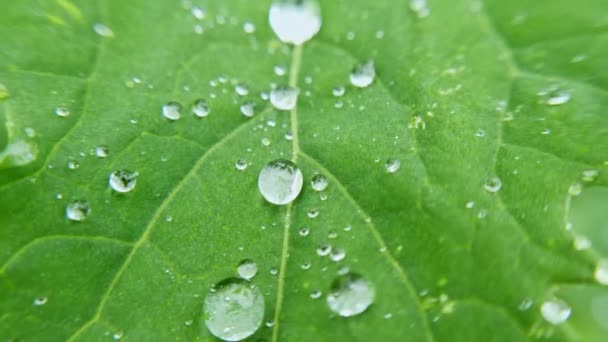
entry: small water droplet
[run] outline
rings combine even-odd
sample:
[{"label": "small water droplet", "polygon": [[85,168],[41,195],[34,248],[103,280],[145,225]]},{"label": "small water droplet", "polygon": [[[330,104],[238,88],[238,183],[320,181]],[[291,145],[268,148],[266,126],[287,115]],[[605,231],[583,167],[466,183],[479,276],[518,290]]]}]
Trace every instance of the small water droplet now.
[{"label": "small water droplet", "polygon": [[376,30],[375,36],[377,39],[381,39],[383,38],[385,34],[384,31],[380,30],[378,30],[377,32]]},{"label": "small water droplet", "polygon": [[375,296],[375,290],[374,285],[358,274],[348,273],[347,274],[338,276],[332,283],[331,288],[326,300],[328,305],[331,310],[341,316],[346,317],[354,316],[362,313],[373,303]]},{"label": "small water droplet", "polygon": [[191,13],[196,19],[201,20],[205,18],[205,12],[201,7],[197,6],[193,6],[191,9]]},{"label": "small water droplet", "polygon": [[320,212],[316,209],[310,209],[309,211],[308,209],[307,216],[310,218],[314,218],[318,217],[319,213]]},{"label": "small water droplet", "polygon": [[275,275],[275,277],[278,273],[278,268],[276,267],[271,267],[270,272],[271,275]]},{"label": "small water droplet", "polygon": [[122,331],[118,331],[114,333],[113,336],[112,336],[114,340],[119,340],[123,337],[123,333]]},{"label": "small water droplet", "polygon": [[195,115],[196,116],[200,118],[205,117],[210,113],[210,109],[208,104],[206,100],[202,99],[199,99],[195,101],[193,105],[192,110]]},{"label": "small water droplet", "polygon": [[243,24],[243,28],[244,32],[249,34],[254,33],[256,28],[254,24],[251,22],[248,21]]},{"label": "small water droplet", "polygon": [[171,222],[173,221],[173,217],[171,215],[167,215],[165,218],[166,223],[167,222]]},{"label": "small water droplet", "polygon": [[466,203],[465,206],[468,209],[470,209],[474,207],[475,203],[474,201],[470,201]]},{"label": "small water droplet", "polygon": [[237,84],[235,87],[235,92],[240,96],[245,96],[249,94],[249,90],[248,87],[242,84]]},{"label": "small water droplet", "polygon": [[533,300],[529,298],[526,298],[522,300],[518,306],[518,309],[522,311],[525,311],[529,309],[533,304]]},{"label": "small water droplet", "polygon": [[66,117],[70,115],[70,110],[66,107],[62,106],[55,108],[55,114],[60,117]]},{"label": "small water droplet", "polygon": [[303,270],[309,270],[311,267],[311,263],[307,262],[309,263],[304,263],[299,267]]},{"label": "small water droplet", "polygon": [[580,183],[577,183],[573,184],[569,187],[568,192],[571,196],[577,196],[581,194],[582,192],[582,186]]},{"label": "small water droplet", "polygon": [[302,227],[299,231],[300,236],[304,236],[302,237],[308,236],[310,232],[309,228],[305,227]]},{"label": "small water droplet", "polygon": [[427,3],[427,0],[410,0],[410,9],[415,12],[418,18],[425,18],[429,16],[430,14],[430,10]]},{"label": "small water droplet", "polygon": [[113,190],[121,193],[125,193],[133,190],[135,186],[137,181],[138,174],[137,172],[133,172],[126,170],[116,170],[111,173],[109,179],[109,185]]},{"label": "small water droplet", "polygon": [[108,156],[109,152],[109,150],[107,146],[105,145],[99,145],[101,146],[97,146],[95,150],[95,155],[100,158],[105,158]]},{"label": "small water droplet", "polygon": [[291,131],[287,131],[284,136],[287,141],[292,141],[293,139],[293,133]]},{"label": "small water droplet", "polygon": [[393,173],[397,172],[400,168],[400,160],[392,158],[390,159],[388,159],[385,164],[385,168],[388,173]]},{"label": "small water droplet", "polygon": [[253,261],[249,259],[245,259],[240,262],[237,268],[238,275],[242,278],[248,280],[252,279],[257,273],[257,264]]},{"label": "small water droplet", "polygon": [[492,177],[487,180],[486,181],[484,185],[485,190],[489,192],[494,193],[500,190],[502,186],[502,182],[500,178],[496,177]]},{"label": "small water droplet", "polygon": [[203,307],[205,323],[210,332],[215,336],[225,341],[240,341],[252,335],[258,330],[262,323],[264,316],[264,299],[262,294],[258,287],[252,286],[245,280],[234,278],[230,278],[221,282],[215,287],[215,291],[210,291],[206,296]]},{"label": "small water droplet", "polygon": [[592,246],[592,242],[586,236],[580,235],[576,235],[573,242],[574,244],[574,248],[579,251],[588,249]]},{"label": "small water droplet", "polygon": [[258,188],[263,197],[270,203],[278,205],[284,205],[290,203],[300,194],[303,183],[303,177],[301,172],[293,162],[283,159],[277,159],[266,164],[261,171],[258,180]]},{"label": "small water droplet", "polygon": [[271,104],[278,110],[292,110],[296,105],[299,93],[299,90],[295,88],[287,86],[281,86],[271,90],[270,97]]},{"label": "small water droplet", "polygon": [[346,251],[344,249],[340,248],[333,248],[329,256],[331,260],[336,262],[340,261],[344,259],[346,255]]},{"label": "small water droplet", "polygon": [[321,298],[322,294],[322,292],[320,291],[314,291],[310,293],[310,298],[314,299],[318,299]]},{"label": "small water droplet", "polygon": [[177,102],[168,102],[168,103],[162,106],[162,115],[167,119],[173,121],[180,119],[181,115],[182,105]]},{"label": "small water droplet", "polygon": [[315,175],[314,175],[311,181],[311,185],[314,191],[323,191],[327,188],[328,184],[327,178],[323,175],[321,174],[317,174]]},{"label": "small water droplet", "polygon": [[287,68],[283,65],[275,65],[273,69],[275,74],[278,76],[282,76],[286,75],[287,71]]},{"label": "small water droplet", "polygon": [[114,33],[113,32],[109,27],[104,24],[100,23],[95,23],[97,24],[94,24],[93,28],[96,34],[103,37],[109,38],[114,37]]},{"label": "small water droplet", "polygon": [[570,100],[571,96],[570,93],[565,92],[561,92],[554,95],[547,99],[546,104],[552,106],[556,106],[561,105],[566,103]]},{"label": "small water droplet", "polygon": [[246,169],[248,165],[247,161],[243,159],[240,159],[236,161],[235,166],[237,170],[242,171]]},{"label": "small water droplet", "polygon": [[559,299],[552,299],[546,301],[542,303],[541,308],[541,313],[544,319],[548,322],[554,325],[558,325],[564,323],[570,317],[571,313],[571,309],[569,305],[565,302]]},{"label": "small water droplet", "polygon": [[484,137],[486,133],[484,129],[478,129],[475,133],[476,137]]},{"label": "small water droplet", "polygon": [[375,76],[375,67],[373,61],[369,61],[358,65],[354,67],[350,75],[350,82],[356,87],[364,88],[372,84],[374,80]]},{"label": "small water droplet", "polygon": [[191,326],[193,322],[193,320],[186,320],[185,322],[184,320],[184,325],[187,326]]},{"label": "small water droplet", "polygon": [[344,231],[350,231],[352,228],[353,227],[349,224],[348,224],[344,227]]},{"label": "small water droplet", "polygon": [[332,246],[329,244],[323,244],[318,247],[316,251],[317,255],[322,256],[326,256],[330,254],[332,250]]},{"label": "small water droplet", "polygon": [[255,103],[251,102],[244,102],[240,107],[241,114],[245,116],[246,117],[253,117],[255,114]]},{"label": "small water droplet", "polygon": [[333,96],[338,97],[340,97],[344,95],[346,90],[347,89],[343,86],[337,86],[339,87],[335,87],[332,91]]},{"label": "small water droplet", "polygon": [[46,297],[37,297],[39,298],[35,298],[32,305],[39,306],[46,304],[48,302],[48,298]]},{"label": "small water droplet", "polygon": [[69,220],[74,221],[83,221],[89,215],[91,210],[89,205],[86,201],[80,200],[75,200],[67,205],[66,210],[66,216]]},{"label": "small water droplet", "polygon": [[80,165],[79,162],[73,159],[69,159],[67,163],[67,168],[71,170],[73,170],[78,169]]},{"label": "small water droplet", "polygon": [[261,140],[262,145],[266,147],[270,146],[271,142],[271,140],[267,137],[263,137]]},{"label": "small water droplet", "polygon": [[594,273],[594,277],[598,283],[604,285],[608,285],[608,259],[601,259],[597,264]]},{"label": "small water droplet", "polygon": [[269,20],[271,28],[283,43],[291,43],[296,45],[300,45],[309,40],[319,32],[321,24],[320,8],[316,0],[300,0],[296,1],[290,0],[277,0],[272,3],[269,12]]}]

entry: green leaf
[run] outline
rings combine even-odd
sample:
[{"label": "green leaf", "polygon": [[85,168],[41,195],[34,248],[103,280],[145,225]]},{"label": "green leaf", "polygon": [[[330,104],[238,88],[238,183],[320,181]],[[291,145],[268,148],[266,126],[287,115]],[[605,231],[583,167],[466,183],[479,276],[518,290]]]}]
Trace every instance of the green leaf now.
[{"label": "green leaf", "polygon": [[[243,258],[255,261],[259,270],[252,282],[265,296],[265,322],[249,341],[518,341],[533,339],[601,341],[608,331],[605,319],[608,290],[593,278],[597,262],[608,255],[605,212],[608,208],[608,10],[604,0],[427,1],[429,13],[413,10],[408,1],[335,0],[321,2],[323,25],[319,34],[299,48],[280,44],[268,23],[269,1],[197,0],[206,18],[196,18],[185,1],[114,1],[27,0],[6,2],[0,12],[0,247],[0,339],[14,341],[108,340],[113,337],[136,341],[215,340],[206,327],[201,305],[212,285],[236,275],[236,267]],[[265,202],[257,189],[258,172],[269,160],[291,157],[306,177],[303,191],[292,204],[278,207]],[[346,267],[375,285],[375,302],[364,313],[347,319],[332,312],[324,300],[338,272]],[[301,90],[296,110],[279,112],[259,96],[273,85],[293,84]],[[556,296],[573,307],[571,318],[563,325],[550,325],[540,314],[541,303]],[[123,195],[107,186],[110,173],[121,168],[138,172],[136,189]],[[373,59],[377,75],[372,86],[357,89],[348,83],[352,68]],[[91,211],[84,221],[71,223],[66,217],[66,206],[74,200],[87,200]],[[172,123],[161,115],[161,106],[172,100],[183,104],[182,118]],[[316,248],[327,243],[347,251],[340,263],[317,255]],[[320,195],[309,186],[314,173],[326,175],[330,186]],[[203,97],[212,109],[208,117],[196,118],[190,106]],[[238,107],[249,100],[256,104],[256,116],[247,120]],[[486,191],[484,183],[495,176],[503,183],[497,192]],[[579,252],[574,246],[575,238],[587,237],[593,246]],[[384,164],[389,158],[401,161],[399,171],[388,174]],[[246,97],[235,94],[233,81],[249,87]],[[113,34],[97,35],[92,27],[104,23]],[[107,158],[95,157],[95,147],[108,146]],[[289,75],[275,75],[275,65],[286,65]],[[234,168],[239,158],[249,162],[245,171]],[[331,95],[337,86],[347,86],[343,97]],[[255,24],[254,33],[244,33],[244,22]],[[63,118],[54,113],[61,106],[71,113]],[[298,233],[303,226],[311,230],[305,238]],[[319,300],[310,298],[316,290],[324,294]],[[308,211],[318,209],[318,217],[310,219]],[[290,129],[294,140],[283,138]]]}]

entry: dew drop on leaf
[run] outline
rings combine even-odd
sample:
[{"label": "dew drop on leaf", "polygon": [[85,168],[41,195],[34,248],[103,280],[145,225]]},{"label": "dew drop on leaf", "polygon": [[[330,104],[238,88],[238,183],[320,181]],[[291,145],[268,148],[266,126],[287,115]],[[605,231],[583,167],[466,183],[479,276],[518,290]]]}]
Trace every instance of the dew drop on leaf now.
[{"label": "dew drop on leaf", "polygon": [[300,236],[303,236],[304,237],[309,235],[310,231],[310,229],[306,227],[302,227],[299,231]]},{"label": "dew drop on leaf", "polygon": [[264,315],[264,299],[260,290],[243,279],[232,278],[224,280],[215,286],[215,291],[210,291],[205,298],[203,308],[205,323],[210,332],[215,336],[225,341],[240,341],[252,335],[258,330],[262,323]]},{"label": "dew drop on leaf", "polygon": [[322,256],[326,256],[330,254],[332,250],[332,246],[329,244],[323,244],[318,247],[316,251],[317,255]]},{"label": "dew drop on leaf", "polygon": [[55,114],[60,117],[66,117],[70,115],[70,110],[66,107],[62,106],[55,108]]},{"label": "dew drop on leaf", "polygon": [[200,118],[208,116],[210,109],[208,104],[206,100],[202,99],[199,99],[194,102],[192,109],[194,115]]},{"label": "dew drop on leaf", "polygon": [[597,264],[594,273],[594,277],[598,283],[604,285],[608,285],[608,259],[601,259]]},{"label": "dew drop on leaf", "polygon": [[300,45],[309,40],[319,32],[322,23],[321,21],[320,8],[316,0],[274,0],[269,11],[269,21],[272,29],[280,40],[284,43],[291,43],[296,45]]},{"label": "dew drop on leaf", "polygon": [[287,71],[287,68],[283,65],[278,64],[280,65],[275,65],[273,69],[275,74],[278,76],[282,76],[286,75]]},{"label": "dew drop on leaf", "polygon": [[331,310],[341,316],[346,317],[354,316],[362,313],[373,303],[375,296],[375,290],[374,285],[358,274],[351,273],[338,276],[331,284],[330,292],[327,296],[327,304]]},{"label": "dew drop on leaf", "polygon": [[242,171],[246,169],[248,165],[247,161],[243,159],[238,159],[235,164],[236,169],[240,171]]},{"label": "dew drop on leaf", "polygon": [[335,87],[332,91],[332,94],[336,97],[340,97],[344,95],[345,93],[345,87],[343,86],[337,86],[339,87]]},{"label": "dew drop on leaf", "polygon": [[429,16],[430,14],[430,10],[428,7],[427,0],[410,0],[410,9],[415,12],[418,18],[424,18]]},{"label": "dew drop on leaf", "polygon": [[499,191],[502,186],[502,182],[500,178],[496,177],[492,177],[492,178],[487,179],[484,185],[485,190],[492,193]]},{"label": "dew drop on leaf", "polygon": [[314,175],[311,181],[311,185],[314,191],[323,191],[327,188],[328,184],[327,178],[323,175],[321,174],[317,174],[315,175]]},{"label": "dew drop on leaf", "polygon": [[541,313],[544,319],[548,322],[554,325],[558,325],[564,323],[568,319],[571,314],[571,309],[569,305],[565,302],[559,299],[552,299],[546,301],[542,303],[541,308]]},{"label": "dew drop on leaf", "polygon": [[329,256],[331,260],[336,262],[340,261],[344,259],[346,255],[346,251],[344,249],[340,248],[333,248]]},{"label": "dew drop on leaf", "polygon": [[67,161],[67,168],[71,170],[75,170],[79,168],[80,166],[79,162],[77,160],[71,159]]},{"label": "dew drop on leaf", "polygon": [[240,96],[245,96],[249,94],[249,90],[248,87],[242,84],[237,84],[235,87],[235,92]]},{"label": "dew drop on leaf", "polygon": [[162,115],[167,119],[173,121],[180,119],[181,115],[182,105],[177,102],[169,102],[162,106]]},{"label": "dew drop on leaf", "polygon": [[388,173],[393,173],[397,172],[400,168],[400,160],[392,158],[390,159],[388,159],[385,164],[385,168]]},{"label": "dew drop on leaf", "polygon": [[100,158],[105,158],[108,156],[109,152],[109,150],[107,146],[105,145],[100,145],[95,148],[95,155]]},{"label": "dew drop on leaf", "polygon": [[267,137],[263,137],[261,140],[262,145],[266,147],[270,146],[271,142],[271,140]]},{"label": "dew drop on leaf", "polygon": [[318,299],[321,298],[322,294],[322,292],[320,291],[314,291],[310,293],[310,298],[314,299]]},{"label": "dew drop on leaf", "polygon": [[113,32],[109,27],[104,24],[100,23],[96,23],[95,25],[94,23],[93,29],[97,35],[107,38],[115,37]]},{"label": "dew drop on leaf", "polygon": [[111,173],[109,179],[109,185],[113,190],[121,193],[125,193],[133,190],[136,184],[137,180],[138,172],[133,172],[126,170],[116,170]]},{"label": "dew drop on leaf", "polygon": [[278,268],[276,267],[271,267],[270,272],[270,274],[274,276],[278,274]]},{"label": "dew drop on leaf", "polygon": [[296,106],[297,100],[299,94],[299,90],[295,88],[288,86],[281,86],[271,90],[270,97],[271,104],[278,110],[292,110]]},{"label": "dew drop on leaf", "polygon": [[350,74],[350,82],[356,87],[363,88],[371,85],[374,80],[375,76],[375,67],[373,61],[368,61],[366,62],[355,66]]},{"label": "dew drop on leaf", "polygon": [[313,219],[317,217],[318,217],[319,213],[320,212],[316,209],[310,209],[309,211],[308,209],[307,215],[308,217]]},{"label": "dew drop on leaf", "polygon": [[255,114],[255,104],[252,102],[244,102],[240,107],[240,111],[243,116],[248,117],[253,117]]},{"label": "dew drop on leaf", "polygon": [[75,200],[67,205],[66,210],[66,216],[69,220],[74,221],[82,221],[89,215],[91,210],[89,205],[86,201],[80,200]]},{"label": "dew drop on leaf", "polygon": [[569,93],[563,92],[554,95],[547,99],[546,103],[551,106],[556,106],[561,105],[566,103],[570,100],[571,96]]},{"label": "dew drop on leaf", "polygon": [[39,298],[35,298],[32,305],[39,306],[46,304],[48,302],[48,298],[46,297],[37,297]]},{"label": "dew drop on leaf", "polygon": [[263,167],[259,175],[258,182],[258,188],[263,197],[270,203],[278,205],[284,205],[293,201],[300,194],[303,183],[303,177],[301,172],[297,166],[291,161],[283,159],[278,159],[270,162]]},{"label": "dew drop on leaf", "polygon": [[253,278],[257,273],[257,264],[253,261],[249,259],[246,259],[241,261],[237,267],[237,272],[240,277],[244,279],[249,280]]},{"label": "dew drop on leaf", "polygon": [[246,22],[243,24],[243,28],[244,32],[250,34],[255,32],[255,25],[251,22]]},{"label": "dew drop on leaf", "polygon": [[573,240],[574,248],[579,251],[588,249],[592,246],[592,242],[586,236],[580,235],[575,235]]}]

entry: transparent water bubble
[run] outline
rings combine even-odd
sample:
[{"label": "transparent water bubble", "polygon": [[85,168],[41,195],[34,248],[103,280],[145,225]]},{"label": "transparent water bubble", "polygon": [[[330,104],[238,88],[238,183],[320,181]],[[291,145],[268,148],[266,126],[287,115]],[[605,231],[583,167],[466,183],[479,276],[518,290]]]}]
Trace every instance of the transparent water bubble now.
[{"label": "transparent water bubble", "polygon": [[246,160],[244,159],[240,159],[236,161],[235,166],[237,170],[241,171],[245,170],[248,166],[248,164]]},{"label": "transparent water bubble", "polygon": [[254,33],[256,28],[254,24],[251,22],[248,21],[243,24],[243,28],[244,32],[249,34]]},{"label": "transparent water bubble", "polygon": [[253,117],[255,114],[255,103],[251,102],[244,102],[240,107],[240,113],[246,117]]},{"label": "transparent water bubble", "polygon": [[126,170],[116,170],[111,173],[109,179],[109,184],[112,189],[117,192],[124,193],[132,191],[135,187],[137,180],[138,174],[137,172],[133,172]]},{"label": "transparent water bubble", "polygon": [[568,320],[571,314],[571,308],[567,303],[562,300],[558,299],[551,299],[542,303],[540,310],[543,317],[546,321],[554,325],[558,325],[563,323]]},{"label": "transparent water bubble", "polygon": [[330,290],[326,300],[330,309],[337,314],[344,317],[351,317],[362,313],[372,304],[375,298],[375,289],[373,284],[358,274],[352,273],[347,273],[337,277],[332,283]]},{"label": "transparent water bubble", "polygon": [[346,255],[346,251],[344,249],[340,248],[333,248],[330,254],[329,253],[330,260],[337,262],[340,261],[344,259]]},{"label": "transparent water bubble", "polygon": [[241,261],[237,267],[237,272],[240,277],[244,279],[249,280],[253,278],[257,273],[258,267],[257,269],[257,264],[253,261],[249,259],[246,259]]},{"label": "transparent water bubble", "polygon": [[388,173],[396,173],[400,168],[400,161],[399,159],[391,158],[392,159],[388,159],[385,164],[385,168]]},{"label": "transparent water bubble", "polygon": [[598,283],[604,285],[608,285],[608,259],[601,259],[597,264],[594,273],[594,277]]},{"label": "transparent water bubble", "polygon": [[340,97],[344,95],[346,90],[347,89],[343,86],[337,86],[339,87],[335,87],[332,91],[332,94],[336,97]]},{"label": "transparent water bubble", "polygon": [[210,109],[207,101],[203,99],[199,99],[194,102],[192,109],[194,115],[200,118],[208,116],[210,112]]},{"label": "transparent water bubble", "polygon": [[286,111],[291,110],[296,106],[299,93],[299,90],[295,88],[287,86],[281,86],[271,90],[270,97],[270,101],[273,106],[277,109]]},{"label": "transparent water bubble", "polygon": [[500,190],[502,186],[502,182],[500,178],[498,177],[492,177],[487,180],[486,181],[484,185],[485,190],[489,192],[494,193]]},{"label": "transparent water bubble", "polygon": [[278,76],[282,76],[286,75],[287,71],[287,68],[283,65],[278,64],[280,65],[275,65],[273,69],[275,74]]},{"label": "transparent water bubble", "polygon": [[87,216],[89,216],[91,210],[88,202],[81,200],[75,200],[67,205],[66,210],[66,216],[69,220],[74,221],[81,221],[85,220]]},{"label": "transparent water bubble", "polygon": [[270,162],[264,166],[259,175],[258,180],[258,188],[263,197],[270,203],[278,205],[285,205],[295,200],[301,191],[303,183],[303,177],[301,172],[297,166],[291,161],[283,159],[278,159]]},{"label": "transparent water bubble", "polygon": [[302,227],[299,231],[300,236],[303,236],[304,237],[309,235],[310,231],[311,230],[307,227]]},{"label": "transparent water bubble", "polygon": [[264,316],[264,297],[260,290],[243,279],[232,278],[224,280],[215,286],[215,290],[208,293],[205,299],[203,307],[203,316],[207,327],[213,335],[225,341],[240,341],[252,335],[258,330],[262,323]]},{"label": "transparent water bubble", "polygon": [[108,156],[109,152],[109,150],[107,146],[105,145],[100,145],[95,148],[95,155],[100,158],[105,158]]},{"label": "transparent water bubble", "polygon": [[249,90],[247,86],[243,84],[237,84],[235,87],[235,92],[240,96],[245,96],[249,94]]},{"label": "transparent water bubble", "polygon": [[104,24],[100,23],[97,23],[93,25],[93,29],[97,35],[108,38],[114,37],[114,33],[113,32],[109,27]]},{"label": "transparent water bubble", "polygon": [[162,106],[162,115],[167,119],[173,121],[180,119],[181,115],[182,107],[178,102],[169,102]]},{"label": "transparent water bubble", "polygon": [[350,83],[356,87],[362,88],[367,87],[372,84],[375,78],[376,73],[375,72],[375,66],[373,61],[369,61],[358,65],[354,67],[350,75]]},{"label": "transparent water bubble", "polygon": [[66,107],[62,106],[55,108],[55,114],[60,117],[66,117],[70,115],[70,110]]},{"label": "transparent water bubble", "polygon": [[332,246],[329,244],[323,244],[319,246],[316,251],[317,255],[322,256],[326,256],[330,254],[332,250]]},{"label": "transparent water bubble", "polygon": [[44,305],[48,302],[48,298],[46,297],[38,297],[34,299],[33,304],[33,305],[38,306]]},{"label": "transparent water bubble", "polygon": [[327,178],[323,175],[321,174],[317,174],[315,175],[314,175],[311,181],[311,185],[314,191],[323,191],[327,188],[328,184]]},{"label": "transparent water bubble", "polygon": [[269,21],[272,29],[280,40],[284,43],[289,43],[297,45],[301,45],[312,38],[319,32],[322,23],[321,21],[320,8],[318,2],[314,0],[274,0],[269,11]]}]

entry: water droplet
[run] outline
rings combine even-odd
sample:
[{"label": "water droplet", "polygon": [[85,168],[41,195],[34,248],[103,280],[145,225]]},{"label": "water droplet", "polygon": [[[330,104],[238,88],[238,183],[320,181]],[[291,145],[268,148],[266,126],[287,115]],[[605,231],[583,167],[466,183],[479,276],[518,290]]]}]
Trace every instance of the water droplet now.
[{"label": "water droplet", "polygon": [[114,333],[113,336],[112,336],[114,340],[119,340],[123,337],[123,333],[122,331],[118,331]]},{"label": "water droplet", "polygon": [[105,158],[108,156],[109,152],[109,150],[107,146],[105,145],[99,145],[101,146],[97,146],[95,150],[95,155],[100,158]]},{"label": "water droplet", "polygon": [[276,267],[271,267],[270,272],[271,275],[277,275],[278,273],[278,268]]},{"label": "water droplet", "polygon": [[379,30],[377,31],[376,32],[375,36],[377,39],[381,39],[383,38],[385,34],[384,31],[380,30]]},{"label": "water droplet", "polygon": [[348,224],[344,227],[344,231],[350,231],[352,228],[353,227],[349,224]]},{"label": "water droplet", "polygon": [[529,298],[524,298],[526,299],[522,300],[518,306],[518,309],[522,311],[525,311],[529,309],[533,304],[533,300]]},{"label": "water droplet", "polygon": [[390,173],[394,173],[398,171],[400,168],[400,160],[392,158],[386,161],[385,166],[386,171]]},{"label": "water droplet", "polygon": [[568,192],[571,196],[577,196],[581,194],[582,192],[582,186],[580,183],[577,183],[573,184],[569,187]]},{"label": "water droplet", "polygon": [[310,298],[314,299],[318,299],[322,296],[322,292],[320,291],[314,291],[310,293]]},{"label": "water droplet", "polygon": [[55,114],[60,117],[66,117],[70,115],[70,110],[66,107],[60,106],[55,109]]},{"label": "water droplet", "polygon": [[346,251],[344,249],[340,248],[333,248],[329,256],[331,260],[336,262],[340,261],[344,259],[346,255]]},{"label": "water droplet", "polygon": [[598,283],[604,285],[608,285],[608,259],[602,259],[597,263],[594,274],[594,277]]},{"label": "water droplet", "polygon": [[67,168],[71,170],[73,170],[78,169],[80,165],[79,162],[73,159],[69,159],[67,163]]},{"label": "water droplet", "polygon": [[476,137],[484,137],[486,133],[484,129],[478,129],[475,133]]},{"label": "water droplet", "polygon": [[90,213],[90,208],[89,204],[85,201],[80,200],[76,200],[67,205],[66,210],[66,216],[69,220],[76,221],[83,221]]},{"label": "water droplet", "polygon": [[264,299],[260,290],[256,287],[251,285],[247,281],[235,278],[230,278],[221,282],[215,287],[215,291],[210,291],[205,298],[203,309],[206,326],[213,335],[225,341],[240,341],[252,335],[258,330],[262,323],[264,315]]},{"label": "water droplet", "polygon": [[282,76],[286,75],[287,71],[287,68],[283,65],[275,65],[273,69],[275,74],[278,76]]},{"label": "water droplet", "polygon": [[296,106],[297,100],[299,94],[299,90],[295,88],[287,86],[282,86],[271,90],[270,97],[271,104],[277,109],[282,110],[292,110]]},{"label": "water droplet", "polygon": [[253,261],[249,259],[245,259],[240,262],[237,268],[238,275],[242,278],[248,280],[252,279],[257,273],[257,264]]},{"label": "water droplet", "polygon": [[235,92],[240,96],[245,96],[249,94],[249,90],[248,87],[242,84],[237,84],[235,87]]},{"label": "water droplet", "polygon": [[592,169],[590,170],[584,170],[582,174],[582,177],[583,181],[587,182],[591,182],[595,180],[599,173],[598,170],[594,170]]},{"label": "water droplet", "polygon": [[547,105],[554,106],[556,106],[561,105],[566,103],[570,100],[571,96],[569,93],[565,92],[561,92],[552,96],[546,101]]},{"label": "water droplet", "polygon": [[126,170],[116,170],[110,174],[109,181],[110,186],[113,190],[121,193],[125,193],[133,190],[136,184],[138,174],[137,172],[133,172]]},{"label": "water droplet", "polygon": [[182,105],[176,102],[168,102],[168,103],[162,106],[162,115],[167,119],[173,121],[180,119],[181,115]]},{"label": "water droplet", "polygon": [[193,320],[186,320],[185,322],[184,320],[184,325],[187,326],[191,326],[193,322]]},{"label": "water droplet", "polygon": [[305,227],[302,227],[299,231],[300,236],[308,236],[310,232],[309,228]]},{"label": "water droplet", "polygon": [[284,136],[287,141],[292,141],[293,139],[293,133],[291,131],[287,131]]},{"label": "water droplet", "polygon": [[239,159],[235,164],[236,169],[240,171],[242,171],[246,169],[248,165],[247,161],[243,159]]},{"label": "water droplet", "polygon": [[199,35],[203,34],[204,32],[204,28],[199,24],[195,24],[193,27],[194,32]]},{"label": "water droplet", "polygon": [[565,302],[559,299],[552,299],[544,302],[541,306],[541,313],[544,319],[548,322],[554,325],[558,325],[564,323],[569,317],[571,313],[571,309],[569,305]]},{"label": "water droplet", "polygon": [[318,217],[319,213],[320,212],[316,209],[310,209],[309,211],[308,209],[307,216],[310,218],[314,218]]},{"label": "water droplet", "polygon": [[300,45],[309,40],[319,32],[321,25],[320,9],[316,0],[276,0],[271,6],[269,12],[269,20],[271,28],[283,43],[291,43],[296,45]]},{"label": "water droplet", "polygon": [[98,23],[94,24],[93,28],[96,34],[98,34],[100,36],[108,38],[114,37],[114,34],[112,30],[107,26],[101,23]]},{"label": "water droplet", "polygon": [[266,147],[267,147],[271,144],[271,140],[267,137],[263,137],[261,140],[262,145]]},{"label": "water droplet", "polygon": [[299,267],[303,270],[309,270],[311,267],[311,263],[307,262],[309,263],[304,263]]},{"label": "water droplet", "polygon": [[243,28],[244,32],[250,34],[255,32],[255,25],[251,22],[246,22],[243,24]]},{"label": "water droplet", "polygon": [[352,273],[339,276],[334,280],[331,286],[330,292],[327,297],[327,304],[331,310],[341,316],[346,317],[354,316],[363,312],[373,303],[375,295],[375,289],[373,285],[360,275]]},{"label": "water droplet", "polygon": [[272,319],[271,321],[266,321],[265,324],[266,327],[271,328],[275,325],[275,323]]},{"label": "water droplet", "polygon": [[48,298],[46,297],[37,297],[39,298],[35,298],[32,305],[39,306],[46,304],[48,302]]},{"label": "water droplet", "polygon": [[293,162],[283,159],[277,159],[264,166],[259,175],[258,182],[258,188],[263,197],[269,202],[278,205],[283,205],[292,202],[300,194],[303,183],[303,177],[301,172]]},{"label": "water droplet", "polygon": [[195,115],[200,118],[208,116],[210,109],[208,104],[206,100],[202,99],[199,99],[195,101],[193,105],[192,110]]},{"label": "water droplet", "polygon": [[484,186],[485,190],[489,192],[494,193],[500,190],[502,183],[501,179],[497,177],[492,177],[485,182]]},{"label": "water droplet", "polygon": [[375,75],[375,67],[373,61],[369,61],[362,64],[355,66],[350,75],[350,82],[356,87],[364,88],[370,85],[374,81]]},{"label": "water droplet", "polygon": [[549,128],[544,128],[541,132],[542,135],[547,135],[551,134],[551,129]]},{"label": "water droplet", "polygon": [[574,244],[574,248],[579,251],[588,249],[592,246],[592,242],[586,236],[580,235],[576,235],[573,242]]},{"label": "water droplet", "polygon": [[173,221],[173,217],[171,215],[167,215],[165,218],[166,223],[167,222],[171,222]]},{"label": "water droplet", "polygon": [[332,94],[336,97],[340,97],[344,95],[346,90],[344,86],[337,86],[339,87],[335,87],[332,91]]},{"label": "water droplet", "polygon": [[255,103],[251,102],[244,102],[240,107],[241,114],[245,116],[246,117],[253,117],[255,114]]},{"label": "water droplet", "polygon": [[318,191],[323,191],[327,188],[328,184],[327,178],[323,175],[321,174],[317,174],[313,176],[311,183],[313,190]]},{"label": "water droplet", "polygon": [[333,231],[330,231],[328,234],[328,238],[331,239],[336,239],[338,236],[337,232]]},{"label": "water droplet", "polygon": [[193,6],[191,9],[191,12],[194,17],[199,20],[200,20],[204,19],[205,15],[205,13],[203,9],[197,6]]},{"label": "water droplet", "polygon": [[466,203],[465,206],[468,209],[470,209],[474,207],[475,206],[475,202],[474,201],[470,201]]},{"label": "water droplet", "polygon": [[410,0],[410,9],[415,12],[418,18],[424,18],[430,15],[430,10],[428,7],[427,0]]},{"label": "water droplet", "polygon": [[329,244],[323,244],[318,247],[316,251],[317,255],[322,256],[326,256],[330,254],[332,250],[332,246]]}]

